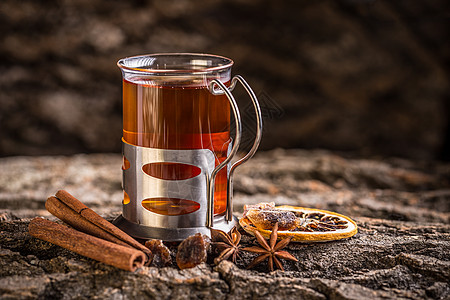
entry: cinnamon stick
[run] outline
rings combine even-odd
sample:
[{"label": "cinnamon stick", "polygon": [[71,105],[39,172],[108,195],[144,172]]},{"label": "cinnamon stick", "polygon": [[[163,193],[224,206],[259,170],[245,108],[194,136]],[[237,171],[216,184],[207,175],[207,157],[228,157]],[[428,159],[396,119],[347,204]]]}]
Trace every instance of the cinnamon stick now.
[{"label": "cinnamon stick", "polygon": [[73,227],[84,232],[121,245],[127,245],[142,251],[147,255],[147,264],[150,264],[152,255],[150,250],[127,234],[103,218],[85,205],[65,190],[60,190],[54,195],[57,197],[49,197],[46,203],[46,207],[49,212]]},{"label": "cinnamon stick", "polygon": [[105,240],[80,232],[76,230],[56,223],[48,220],[37,217],[32,220],[28,227],[30,235],[49,242],[79,254],[118,268],[129,271],[134,271],[143,266],[147,256],[141,251],[133,248],[115,244]]},{"label": "cinnamon stick", "polygon": [[117,238],[89,221],[81,215],[69,207],[60,200],[53,196],[52,196],[47,199],[45,205],[46,209],[53,215],[68,224],[72,227],[78,230],[89,234],[112,242],[124,246],[129,246],[128,244]]}]

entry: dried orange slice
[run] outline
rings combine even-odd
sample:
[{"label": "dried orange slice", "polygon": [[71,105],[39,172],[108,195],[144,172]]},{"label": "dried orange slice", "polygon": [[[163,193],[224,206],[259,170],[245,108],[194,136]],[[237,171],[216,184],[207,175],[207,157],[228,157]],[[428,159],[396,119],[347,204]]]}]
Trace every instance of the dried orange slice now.
[{"label": "dried orange slice", "polygon": [[[283,239],[287,237],[292,237],[292,242],[323,242],[337,240],[351,237],[357,233],[357,225],[353,220],[343,215],[337,213],[324,210],[310,208],[298,207],[283,205],[274,208],[278,210],[289,211],[295,214],[298,219],[297,226],[291,230],[278,231],[278,239]],[[264,227],[259,224],[255,225],[244,213],[244,217],[239,220],[241,227],[247,232],[253,235],[255,231],[259,231],[265,238],[270,238],[271,230],[264,229]],[[264,209],[262,209],[260,213],[264,214]]]}]

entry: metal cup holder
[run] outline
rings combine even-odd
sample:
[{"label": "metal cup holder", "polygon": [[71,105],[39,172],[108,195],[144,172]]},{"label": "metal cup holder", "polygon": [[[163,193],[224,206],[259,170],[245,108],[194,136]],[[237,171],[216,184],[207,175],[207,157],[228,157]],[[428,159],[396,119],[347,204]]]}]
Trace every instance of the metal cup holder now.
[{"label": "metal cup holder", "polygon": [[[210,149],[178,150],[159,149],[136,146],[123,141],[123,155],[129,162],[128,167],[123,170],[123,188],[130,200],[123,204],[123,214],[115,220],[114,224],[134,237],[145,239],[153,238],[168,241],[179,241],[199,232],[210,236],[210,227],[228,232],[237,224],[236,218],[232,216],[233,206],[233,178],[235,169],[253,156],[260,144],[262,133],[262,122],[260,106],[254,92],[242,77],[238,75],[232,78],[230,86],[226,87],[220,80],[212,79],[208,87],[210,92],[216,95],[225,94],[230,102],[236,124],[236,130],[233,144],[226,159],[215,167],[215,159],[214,154]],[[214,189],[216,176],[220,170],[229,164],[238,150],[241,139],[242,124],[238,106],[231,92],[235,87],[237,82],[241,83],[251,98],[255,110],[257,127],[255,140],[251,149],[245,156],[230,166],[227,173],[227,204],[225,214],[214,216]],[[150,164],[159,164],[161,163],[169,163],[189,165],[200,170],[196,176],[180,180],[167,180],[150,176],[144,171],[143,167]],[[161,199],[163,198],[178,199],[187,203],[192,203],[192,209],[174,215],[161,213],[156,209],[152,210],[143,206],[143,200],[148,199]]]}]

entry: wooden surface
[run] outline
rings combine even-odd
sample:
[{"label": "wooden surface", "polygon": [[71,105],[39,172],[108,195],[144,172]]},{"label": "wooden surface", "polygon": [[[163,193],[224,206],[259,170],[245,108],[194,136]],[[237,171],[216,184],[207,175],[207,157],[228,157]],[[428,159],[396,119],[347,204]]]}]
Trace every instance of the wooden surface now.
[{"label": "wooden surface", "polygon": [[[263,264],[253,270],[245,270],[245,266],[254,258],[253,254],[243,253],[236,265],[226,261],[215,267],[212,261],[194,268],[180,271],[175,267],[157,268],[145,267],[136,273],[126,272],[83,257],[28,235],[27,228],[30,218],[38,215],[53,219],[45,210],[44,204],[47,197],[63,187],[94,210],[110,220],[119,214],[121,202],[120,173],[121,157],[117,155],[80,155],[68,157],[14,157],[1,159],[0,189],[0,294],[4,299],[29,298],[65,298],[96,297],[100,299],[131,299],[136,297],[230,299],[281,299],[294,296],[300,299],[448,299],[450,292],[448,281],[450,277],[450,212],[450,165],[436,162],[424,162],[390,159],[384,161],[348,158],[324,151],[276,150],[269,152],[262,152],[236,172],[235,187],[235,214],[240,216],[244,204],[272,201],[281,204],[320,208],[338,212],[354,218],[360,228],[358,234],[347,240],[314,244],[291,244],[286,249],[300,261],[296,262],[283,262],[286,272],[267,273],[267,265]],[[244,235],[242,243],[247,246],[253,243],[252,237]]]}]

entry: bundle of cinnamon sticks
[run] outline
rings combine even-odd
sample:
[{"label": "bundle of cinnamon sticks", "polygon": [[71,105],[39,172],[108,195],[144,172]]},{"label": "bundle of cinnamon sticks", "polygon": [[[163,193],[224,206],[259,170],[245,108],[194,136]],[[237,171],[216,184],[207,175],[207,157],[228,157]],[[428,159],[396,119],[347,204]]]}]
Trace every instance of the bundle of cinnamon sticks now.
[{"label": "bundle of cinnamon sticks", "polygon": [[135,271],[144,265],[150,265],[152,258],[152,254],[150,250],[121,230],[100,216],[66,191],[60,190],[55,195],[48,198],[45,206],[49,212],[72,227],[72,228],[38,217],[33,219],[30,223],[28,228],[30,235],[57,245],[79,254],[110,265],[129,271]]}]

